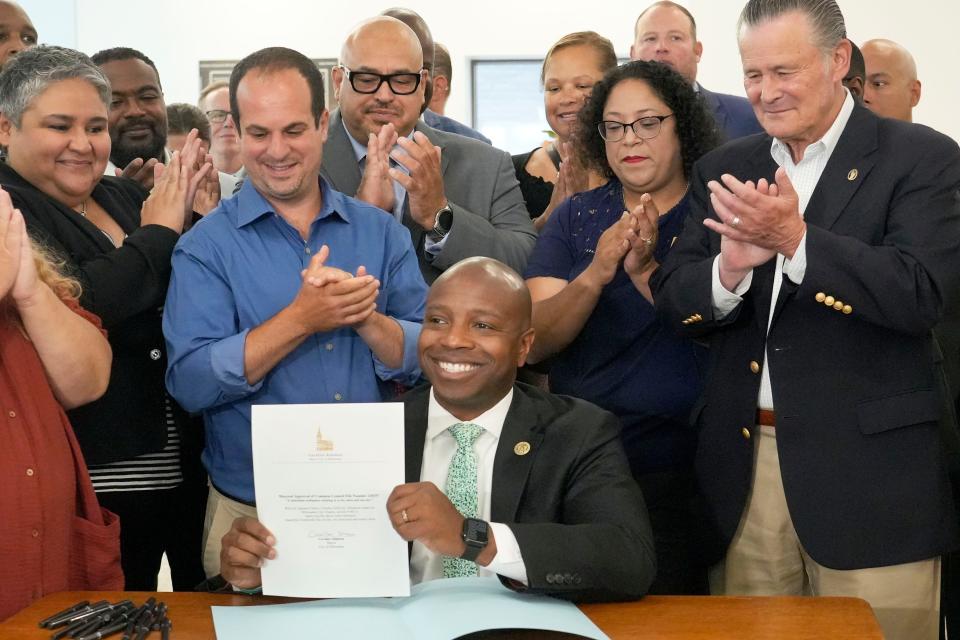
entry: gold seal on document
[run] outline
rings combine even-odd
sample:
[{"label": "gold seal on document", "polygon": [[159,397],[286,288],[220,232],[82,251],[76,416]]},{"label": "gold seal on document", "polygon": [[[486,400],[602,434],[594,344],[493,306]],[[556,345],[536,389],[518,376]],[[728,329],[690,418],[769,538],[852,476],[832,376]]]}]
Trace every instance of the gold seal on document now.
[{"label": "gold seal on document", "polygon": [[858,176],[858,171],[856,168],[852,169],[848,172],[847,177],[848,181],[855,181]]},{"label": "gold seal on document", "polygon": [[525,441],[521,441],[516,444],[513,449],[515,454],[519,456],[523,456],[527,454],[531,449],[531,445]]}]

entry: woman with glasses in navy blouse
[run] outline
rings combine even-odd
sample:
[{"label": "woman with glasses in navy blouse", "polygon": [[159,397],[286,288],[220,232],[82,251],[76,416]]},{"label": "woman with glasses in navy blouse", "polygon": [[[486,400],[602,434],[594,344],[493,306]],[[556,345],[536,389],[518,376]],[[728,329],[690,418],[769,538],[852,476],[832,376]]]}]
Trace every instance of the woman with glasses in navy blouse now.
[{"label": "woman with glasses in navy blouse", "polygon": [[692,87],[680,75],[658,62],[629,62],[607,73],[579,114],[577,149],[583,162],[610,180],[601,187],[574,195],[561,204],[542,230],[525,274],[533,298],[536,338],[530,361],[554,357],[549,376],[550,391],[586,399],[618,415],[623,425],[622,437],[631,467],[648,503],[657,549],[658,575],[650,593],[707,593],[707,545],[692,465],[697,439],[687,419],[702,386],[705,348],[678,337],[656,317],[648,280],[681,230],[688,211],[688,184],[693,163],[719,141],[713,120]]}]

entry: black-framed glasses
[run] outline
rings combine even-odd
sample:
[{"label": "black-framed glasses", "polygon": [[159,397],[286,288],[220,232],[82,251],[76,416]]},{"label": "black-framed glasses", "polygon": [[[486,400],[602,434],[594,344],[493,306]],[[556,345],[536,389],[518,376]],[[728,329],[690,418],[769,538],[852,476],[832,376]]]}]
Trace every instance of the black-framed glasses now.
[{"label": "black-framed glasses", "polygon": [[622,140],[628,128],[632,129],[635,136],[640,139],[653,139],[660,133],[662,122],[676,114],[669,114],[662,116],[644,116],[630,123],[625,123],[609,120],[601,121],[597,126],[600,135],[606,142],[616,142]]},{"label": "black-framed glasses", "polygon": [[353,71],[342,65],[341,66],[355,92],[363,94],[375,94],[385,81],[393,93],[397,95],[409,95],[415,92],[419,86],[422,78],[422,72],[405,72],[389,74],[381,74],[370,72],[363,72]]},{"label": "black-framed glasses", "polygon": [[225,122],[226,118],[230,115],[229,111],[218,109],[215,109],[204,112],[209,122],[212,123],[217,124]]}]

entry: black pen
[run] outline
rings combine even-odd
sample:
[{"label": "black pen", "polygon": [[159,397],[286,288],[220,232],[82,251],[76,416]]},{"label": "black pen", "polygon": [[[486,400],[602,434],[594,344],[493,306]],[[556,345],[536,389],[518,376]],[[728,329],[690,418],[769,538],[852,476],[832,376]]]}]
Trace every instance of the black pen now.
[{"label": "black pen", "polygon": [[38,623],[41,628],[46,627],[56,619],[64,615],[73,613],[89,604],[89,600],[84,600],[72,606],[49,616]]},{"label": "black pen", "polygon": [[75,622],[84,621],[89,622],[95,618],[116,611],[123,610],[132,605],[132,601],[125,600],[114,604],[108,604],[99,606],[88,612],[82,614],[70,619],[69,624],[74,624]]},{"label": "black pen", "polygon": [[113,608],[103,611],[98,615],[93,617],[86,626],[82,627],[77,631],[71,634],[75,638],[79,636],[88,636],[102,627],[113,625],[120,619],[126,624],[128,617],[128,611],[132,606],[132,602],[126,600],[113,605]]},{"label": "black pen", "polygon": [[162,636],[161,640],[169,640],[170,631],[172,626],[172,622],[168,618],[164,618],[164,619],[161,625],[161,630]]},{"label": "black pen", "polygon": [[76,638],[82,636],[92,633],[104,625],[104,619],[100,616],[95,616],[91,619],[87,619],[85,624],[75,631],[70,634],[72,638]]},{"label": "black pen", "polygon": [[88,624],[86,620],[78,620],[68,625],[51,635],[51,640],[58,640],[72,634]]},{"label": "black pen", "polygon": [[122,631],[126,627],[126,622],[122,621],[118,621],[118,622],[102,629],[90,635],[80,637],[75,640],[98,640]]},{"label": "black pen", "polygon": [[150,600],[154,600],[152,597],[151,599],[134,611],[127,623],[124,631],[123,640],[130,640],[133,634],[139,620],[150,608],[152,604]]},{"label": "black pen", "polygon": [[87,605],[76,610],[61,614],[48,621],[47,628],[55,628],[67,624],[71,624],[75,620],[98,610],[102,607],[109,604],[107,600],[102,600],[95,603]]}]

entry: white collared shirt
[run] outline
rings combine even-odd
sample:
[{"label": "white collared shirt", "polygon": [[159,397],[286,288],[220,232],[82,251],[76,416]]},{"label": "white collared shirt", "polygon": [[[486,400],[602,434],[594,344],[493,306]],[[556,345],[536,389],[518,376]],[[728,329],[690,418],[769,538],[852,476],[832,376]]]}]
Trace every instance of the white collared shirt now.
[{"label": "white collared shirt", "polygon": [[[847,91],[842,107],[834,121],[822,138],[807,147],[800,162],[794,163],[789,146],[777,138],[772,140],[770,153],[775,162],[785,170],[799,198],[799,212],[803,217],[811,197],[834,150],[853,110],[854,102],[852,96]],[[807,265],[805,248],[806,234],[805,232],[791,260],[778,253],[768,320],[768,332],[784,275],[797,285],[802,283]],[[719,280],[719,254],[714,260],[712,272],[712,298],[714,317],[721,319],[731,312],[741,301],[752,282],[752,270],[732,292],[725,289]],[[759,408],[774,409],[767,355],[765,351],[757,403]]]},{"label": "white collared shirt", "polygon": [[[452,425],[463,422],[444,409],[437,401],[431,387],[420,481],[432,482],[443,491],[445,487],[449,467],[457,448],[456,441],[448,429]],[[478,458],[478,497],[479,517],[489,522],[491,510],[491,493],[494,461],[499,439],[514,393],[512,387],[508,394],[491,409],[469,422],[480,425],[484,430],[474,443],[474,449]],[[491,531],[496,541],[497,555],[487,567],[478,566],[480,576],[498,574],[527,584],[527,573],[516,538],[506,524],[490,522]],[[409,565],[412,584],[443,577],[442,556],[427,549],[424,545],[414,541]]]}]

